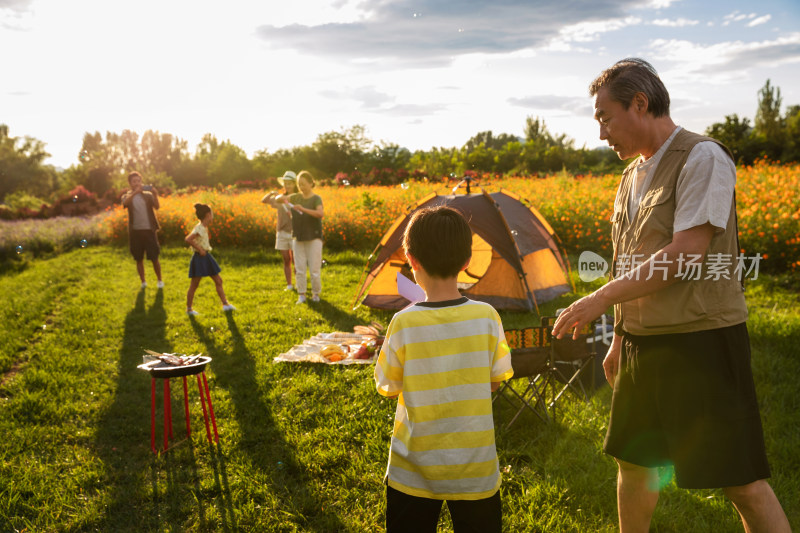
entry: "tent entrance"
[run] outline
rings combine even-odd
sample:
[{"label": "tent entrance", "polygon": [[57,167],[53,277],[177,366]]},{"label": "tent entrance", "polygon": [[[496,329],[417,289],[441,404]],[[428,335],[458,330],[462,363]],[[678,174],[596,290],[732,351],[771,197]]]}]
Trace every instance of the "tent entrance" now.
[{"label": "tent entrance", "polygon": [[472,257],[469,266],[463,271],[459,275],[457,279],[459,290],[466,290],[472,287],[481,280],[491,265],[493,254],[492,246],[477,233],[472,233]]}]

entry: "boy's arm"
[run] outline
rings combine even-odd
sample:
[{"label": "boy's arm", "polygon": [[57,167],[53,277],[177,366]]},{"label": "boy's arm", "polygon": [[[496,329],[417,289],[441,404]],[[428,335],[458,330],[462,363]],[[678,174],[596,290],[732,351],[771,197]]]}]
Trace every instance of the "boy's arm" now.
[{"label": "boy's arm", "polygon": [[383,396],[392,399],[398,397],[402,391],[403,379],[403,365],[392,346],[393,342],[391,334],[392,328],[392,324],[390,323],[385,339],[381,347],[380,353],[375,365],[374,376],[377,392]]},{"label": "boy's arm", "polygon": [[491,380],[492,393],[501,386],[502,382],[512,378],[514,373],[511,364],[511,358],[510,349],[507,342],[500,317],[495,313],[495,319],[498,325],[497,342],[494,353],[492,357]]}]

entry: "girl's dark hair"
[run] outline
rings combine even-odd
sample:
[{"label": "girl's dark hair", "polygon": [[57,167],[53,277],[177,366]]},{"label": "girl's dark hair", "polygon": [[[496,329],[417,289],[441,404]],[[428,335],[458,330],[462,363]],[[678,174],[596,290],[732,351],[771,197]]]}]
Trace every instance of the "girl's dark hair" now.
[{"label": "girl's dark hair", "polygon": [[429,275],[438,278],[446,278],[458,275],[472,255],[472,232],[468,223],[460,211],[443,205],[418,210],[413,213],[404,233],[403,244],[404,250],[415,258]]},{"label": "girl's dark hair", "polygon": [[648,102],[648,107],[647,111],[655,117],[669,116],[670,99],[668,91],[652,65],[648,62],[639,58],[627,58],[619,61],[601,73],[590,85],[589,90],[590,96],[595,96],[601,88],[607,88],[609,97],[614,101],[618,102],[627,110],[632,102],[635,94],[641,92],[646,95]]},{"label": "girl's dark hair", "polygon": [[199,220],[201,220],[212,210],[208,205],[200,203],[196,203],[194,206],[196,215]]}]

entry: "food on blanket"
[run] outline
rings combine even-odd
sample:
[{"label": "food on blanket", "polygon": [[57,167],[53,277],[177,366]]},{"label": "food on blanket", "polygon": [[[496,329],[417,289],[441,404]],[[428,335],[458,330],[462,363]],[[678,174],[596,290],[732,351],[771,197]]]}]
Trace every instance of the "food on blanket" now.
[{"label": "food on blanket", "polygon": [[353,357],[356,359],[369,359],[373,357],[377,349],[378,345],[375,338],[370,340],[366,340],[362,342],[358,350]]},{"label": "food on blanket", "polygon": [[366,346],[362,344],[353,356],[354,359],[369,359],[371,356]]},{"label": "food on blanket", "polygon": [[381,335],[381,331],[384,329],[382,325],[377,322],[372,321],[369,326],[358,325],[354,327],[354,332],[364,336],[373,337],[378,337]]},{"label": "food on blanket", "polygon": [[341,345],[335,344],[323,346],[319,354],[332,362],[340,361],[346,357],[343,349]]}]

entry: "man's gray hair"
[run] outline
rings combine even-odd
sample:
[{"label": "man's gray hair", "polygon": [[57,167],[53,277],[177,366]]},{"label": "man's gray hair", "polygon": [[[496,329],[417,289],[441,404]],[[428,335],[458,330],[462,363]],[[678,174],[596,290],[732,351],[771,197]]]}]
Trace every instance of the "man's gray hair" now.
[{"label": "man's gray hair", "polygon": [[670,97],[668,92],[655,69],[649,62],[639,58],[627,58],[617,62],[611,67],[603,71],[589,86],[590,95],[595,96],[601,88],[606,88],[611,99],[618,102],[628,109],[636,93],[641,92],[645,94],[648,100],[648,112],[655,117],[669,116]]}]

